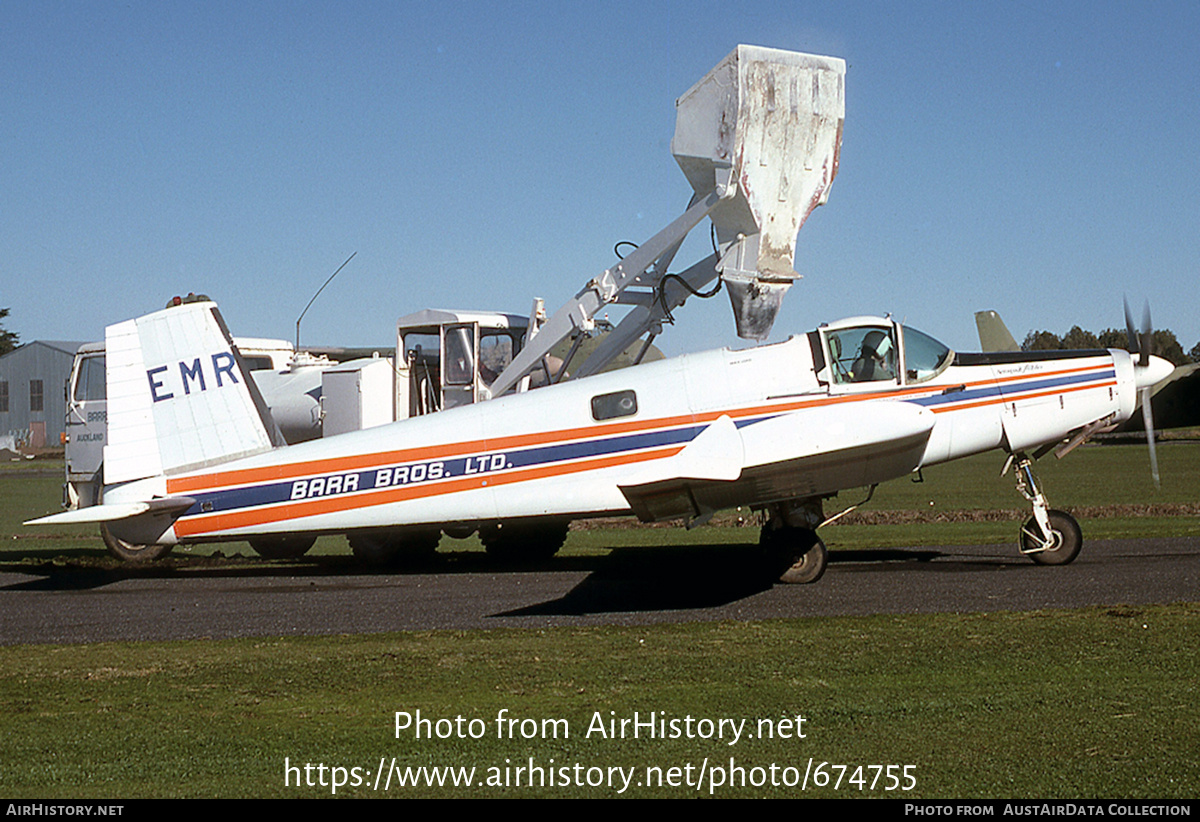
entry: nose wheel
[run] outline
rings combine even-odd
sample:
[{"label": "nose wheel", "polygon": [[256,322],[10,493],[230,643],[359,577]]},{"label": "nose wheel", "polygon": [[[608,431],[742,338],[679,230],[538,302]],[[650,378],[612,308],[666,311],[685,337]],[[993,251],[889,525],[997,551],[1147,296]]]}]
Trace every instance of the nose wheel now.
[{"label": "nose wheel", "polygon": [[1020,551],[1038,565],[1067,565],[1076,558],[1082,548],[1082,532],[1078,523],[1069,513],[1048,508],[1048,503],[1037,482],[1032,469],[1032,461],[1024,454],[1014,455],[1015,461],[1017,489],[1033,506],[1033,515],[1022,527],[1020,537]]},{"label": "nose wheel", "polygon": [[1036,517],[1031,517],[1022,529],[1021,536],[1021,551],[1029,556],[1032,561],[1041,565],[1064,565],[1073,561],[1080,551],[1082,544],[1082,535],[1079,523],[1070,515],[1060,510],[1048,510],[1047,515],[1050,526],[1048,535],[1044,538]]}]

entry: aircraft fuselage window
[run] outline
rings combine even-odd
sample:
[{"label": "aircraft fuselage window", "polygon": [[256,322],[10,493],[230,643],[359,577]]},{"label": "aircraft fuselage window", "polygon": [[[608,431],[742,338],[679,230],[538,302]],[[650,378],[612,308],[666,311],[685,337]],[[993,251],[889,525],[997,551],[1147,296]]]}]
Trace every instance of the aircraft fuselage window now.
[{"label": "aircraft fuselage window", "polygon": [[627,390],[593,397],[591,401],[592,416],[597,421],[634,415],[637,411],[637,402],[635,392],[631,390]]}]

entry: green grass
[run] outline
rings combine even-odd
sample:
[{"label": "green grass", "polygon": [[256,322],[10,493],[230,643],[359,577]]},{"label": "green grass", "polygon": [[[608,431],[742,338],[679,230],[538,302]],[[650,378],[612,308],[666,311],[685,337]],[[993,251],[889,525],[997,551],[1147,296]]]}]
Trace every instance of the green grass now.
[{"label": "green grass", "polygon": [[[1160,490],[1153,487],[1147,448],[1137,445],[1105,445],[1080,447],[1060,460],[1048,455],[1035,464],[1036,472],[1052,505],[1058,507],[1142,504],[1194,504],[1200,501],[1200,441],[1160,442],[1158,447],[1161,481]],[[1026,508],[1025,500],[1016,492],[1012,474],[1000,475],[1006,456],[997,451],[924,470],[924,484],[901,479],[881,486],[872,507],[895,510],[933,506],[961,509],[988,509]]]},{"label": "green grass", "polygon": [[[284,786],[284,762],[334,765],[374,775],[382,756],[403,766],[475,767],[480,779],[505,762],[637,768],[710,764],[800,768],[807,764],[912,765],[917,787],[908,792],[812,786],[805,795],[1004,798],[1195,797],[1200,764],[1197,633],[1200,606],[1178,605],[1011,614],[847,618],[659,626],[421,633],[351,637],[0,648],[0,712],[5,730],[0,745],[0,794],[9,797],[315,797],[332,795],[332,786]],[[804,716],[804,739],[609,739],[584,735],[595,716],[631,718],[634,711],[675,718],[768,720]],[[614,788],[524,787],[392,788],[390,796],[613,796]],[[431,719],[479,719],[486,732],[482,739],[416,739],[411,729],[395,734],[396,710]],[[497,739],[495,718],[503,708],[515,719],[567,720],[568,738]],[[800,790],[769,786],[717,787],[718,796],[790,796]],[[695,787],[636,787],[627,796],[695,796]],[[380,796],[365,786],[344,786],[337,796]]]}]

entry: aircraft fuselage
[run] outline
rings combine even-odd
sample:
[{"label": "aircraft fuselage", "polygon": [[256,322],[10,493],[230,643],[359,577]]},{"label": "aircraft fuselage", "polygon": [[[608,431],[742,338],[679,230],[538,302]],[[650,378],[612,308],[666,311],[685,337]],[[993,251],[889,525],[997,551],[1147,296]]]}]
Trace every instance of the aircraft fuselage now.
[{"label": "aircraft fuselage", "polygon": [[[954,354],[925,336],[880,318],[857,318],[776,344],[741,350],[725,349],[677,357],[396,423],[266,452],[202,469],[110,486],[105,490],[105,504],[164,497],[193,499],[187,510],[110,524],[125,540],[166,543],[236,539],[265,534],[336,533],[426,525],[474,525],[537,517],[576,518],[634,513],[643,520],[691,518],[729,507],[820,497],[901,477],[919,468],[997,448],[1018,452],[1061,439],[1092,422],[1127,419],[1134,410],[1137,382],[1130,354],[1117,350],[1031,354]],[[877,369],[866,375],[860,364],[873,355]],[[868,330],[884,333],[883,345]]]}]

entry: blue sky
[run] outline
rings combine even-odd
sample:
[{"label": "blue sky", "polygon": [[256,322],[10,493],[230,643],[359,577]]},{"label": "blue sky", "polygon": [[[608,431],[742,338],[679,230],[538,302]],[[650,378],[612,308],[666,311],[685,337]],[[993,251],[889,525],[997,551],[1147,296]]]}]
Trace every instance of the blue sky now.
[{"label": "blue sky", "polygon": [[[292,338],[296,318],[324,279],[353,251],[358,254],[305,316],[303,343],[387,346],[398,316],[426,307],[484,308],[526,313],[534,295],[555,308],[612,263],[615,241],[646,239],[684,210],[691,191],[669,152],[676,98],[740,42],[843,57],[848,61],[845,137],[838,180],[800,234],[796,267],[805,277],[790,290],[772,340],[848,315],[889,312],[963,350],[976,349],[973,311],[997,308],[1019,339],[1029,330],[1122,326],[1121,296],[1150,301],[1156,326],[1174,329],[1186,351],[1200,340],[1196,294],[1200,260],[1200,77],[1200,3],[838,2],[426,3],[19,2],[0,3],[0,306],[12,309],[5,325],[24,339],[99,339],[105,325],[159,308],[174,294],[203,291],[217,300],[235,334]],[[684,307],[661,346],[671,354],[738,343],[726,298]],[[708,253],[704,226],[677,257],[676,269]]]}]

